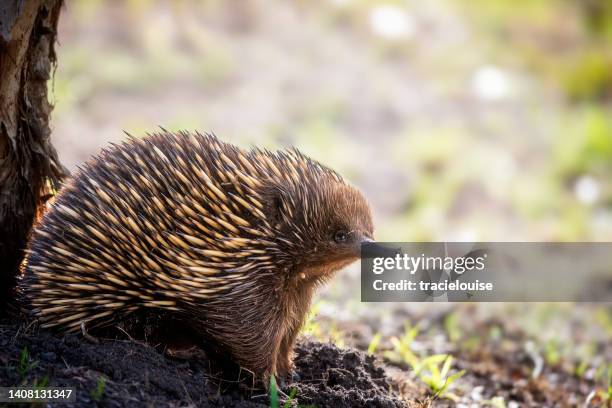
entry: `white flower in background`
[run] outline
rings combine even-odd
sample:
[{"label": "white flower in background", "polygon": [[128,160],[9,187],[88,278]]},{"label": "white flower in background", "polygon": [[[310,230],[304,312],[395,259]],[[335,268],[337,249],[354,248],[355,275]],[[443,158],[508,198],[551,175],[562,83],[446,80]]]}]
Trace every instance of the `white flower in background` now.
[{"label": "white flower in background", "polygon": [[410,37],[414,34],[415,28],[414,22],[411,16],[406,11],[399,7],[390,5],[381,5],[372,9],[369,16],[370,27],[375,34],[386,39],[392,40]]},{"label": "white flower in background", "polygon": [[574,186],[574,192],[576,196],[579,201],[585,204],[592,204],[597,201],[600,195],[600,186],[598,182],[592,177],[587,175],[579,178],[576,182]]},{"label": "white flower in background", "polygon": [[475,94],[481,99],[489,101],[498,100],[506,98],[512,93],[512,84],[506,72],[496,66],[488,65],[479,68],[475,73],[472,80],[472,87]]}]

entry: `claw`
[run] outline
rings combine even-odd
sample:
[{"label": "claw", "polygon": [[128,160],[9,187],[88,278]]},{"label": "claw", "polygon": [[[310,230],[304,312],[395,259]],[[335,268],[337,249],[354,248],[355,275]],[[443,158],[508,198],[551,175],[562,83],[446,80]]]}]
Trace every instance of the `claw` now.
[{"label": "claw", "polygon": [[99,340],[95,337],[89,334],[86,329],[85,322],[86,321],[82,321],[80,325],[81,331],[83,335],[83,337],[93,344],[99,344]]}]

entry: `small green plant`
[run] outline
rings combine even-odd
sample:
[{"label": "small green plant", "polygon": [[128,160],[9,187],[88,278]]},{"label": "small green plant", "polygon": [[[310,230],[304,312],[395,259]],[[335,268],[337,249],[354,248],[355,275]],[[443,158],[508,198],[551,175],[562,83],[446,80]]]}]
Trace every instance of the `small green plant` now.
[{"label": "small green plant", "polygon": [[106,380],[105,376],[101,375],[98,379],[95,388],[91,391],[90,395],[93,401],[99,402],[103,397],[105,392]]},{"label": "small green plant", "polygon": [[382,333],[378,333],[373,336],[368,346],[367,353],[371,355],[375,354],[378,349],[379,346],[382,339]]},{"label": "small green plant", "polygon": [[606,402],[612,402],[612,364],[608,364],[607,375],[607,384],[606,388],[605,388],[598,393],[602,400]]},{"label": "small green plant", "polygon": [[270,408],[279,408],[279,400],[278,389],[275,377],[273,374],[270,378],[269,385],[269,392]]},{"label": "small green plant", "polygon": [[49,380],[47,375],[44,376],[44,377],[39,380],[36,381],[34,385],[35,388],[39,389],[47,387],[49,383]]},{"label": "small green plant", "polygon": [[[270,378],[269,387],[269,392],[270,408],[279,408],[280,399],[279,396],[279,392],[275,377],[273,374]],[[282,408],[291,408],[297,394],[298,390],[297,388],[292,388],[288,396],[288,398],[283,405]],[[307,408],[306,406],[298,405],[298,407]]]},{"label": "small green plant", "polygon": [[390,340],[394,348],[392,351],[387,351],[384,353],[384,357],[391,361],[398,363],[403,361],[413,367],[420,362],[418,358],[411,350],[411,345],[419,332],[419,327],[418,326],[411,327],[410,324],[406,324],[404,333],[400,338],[392,337]]},{"label": "small green plant", "polygon": [[444,328],[446,332],[448,339],[453,343],[457,342],[461,339],[462,335],[461,328],[460,330],[457,314],[455,313],[449,313],[444,319]]},{"label": "small green plant", "polygon": [[576,366],[574,370],[574,374],[579,378],[583,378],[589,366],[589,365],[588,361],[584,360],[583,360]]},{"label": "small green plant", "polygon": [[[460,371],[453,374],[449,375],[452,363],[453,356],[440,354],[427,357],[419,362],[418,366],[414,368],[415,372],[424,383],[427,384],[430,389],[435,396],[443,396],[449,387],[459,378],[465,374],[465,370]],[[442,364],[441,368],[438,366]]]},{"label": "small green plant", "polygon": [[22,379],[25,378],[30,371],[37,366],[38,362],[31,359],[28,349],[25,346],[20,353],[19,364],[17,368],[18,373]]},{"label": "small green plant", "polygon": [[292,388],[290,392],[289,397],[283,406],[283,408],[291,408],[292,404],[292,402],[294,399],[297,393],[297,388]]},{"label": "small green plant", "polygon": [[[402,362],[411,366],[416,376],[427,385],[435,396],[444,396],[448,388],[459,378],[465,374],[464,369],[449,376],[452,363],[453,357],[446,354],[437,354],[422,358],[418,356],[411,350],[411,346],[419,331],[418,325],[413,327],[407,324],[404,333],[400,338],[392,337],[391,342],[394,346],[393,350],[384,352],[384,357],[389,360],[397,363]],[[373,348],[369,346],[368,353]],[[374,342],[374,338],[370,345]]]},{"label": "small green plant", "polygon": [[561,357],[562,353],[560,344],[554,340],[550,340],[545,343],[544,352],[545,361],[550,365],[555,366],[561,361]]}]

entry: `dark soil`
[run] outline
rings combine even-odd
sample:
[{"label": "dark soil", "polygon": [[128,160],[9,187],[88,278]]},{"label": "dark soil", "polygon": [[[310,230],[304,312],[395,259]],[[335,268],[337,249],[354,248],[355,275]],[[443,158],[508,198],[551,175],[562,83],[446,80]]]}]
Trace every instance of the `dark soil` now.
[{"label": "dark soil", "polygon": [[[35,331],[21,324],[4,321],[0,323],[0,386],[39,385],[76,387],[76,406],[132,407],[149,406],[248,407],[269,407],[268,396],[263,388],[246,379],[238,382],[238,375],[233,381],[218,372],[215,364],[202,353],[196,358],[181,360],[167,357],[151,346],[130,340],[111,340],[101,339],[95,344],[77,335],[57,336],[45,331]],[[340,349],[332,345],[313,342],[302,342],[296,349],[296,372],[298,380],[286,385],[282,390],[287,394],[296,393],[292,405],[312,405],[322,407],[400,407],[404,405],[396,393],[392,392],[383,369],[376,366],[373,358],[357,351]]]},{"label": "dark soil", "polygon": [[383,369],[375,364],[373,357],[354,350],[342,350],[330,344],[310,342],[298,345],[297,349],[296,364],[297,372],[300,376],[300,381],[293,384],[288,388],[295,387],[301,403],[313,404],[324,407],[403,407],[404,405],[390,390],[390,386]]},{"label": "dark soil", "polygon": [[[471,333],[479,335],[441,344],[434,321],[431,327],[414,344],[424,356],[446,351],[454,356],[453,373],[463,369],[466,374],[443,395],[434,395],[407,364],[386,359],[387,365],[380,364],[383,353],[394,349],[382,342],[376,358],[354,349],[342,349],[330,344],[303,340],[296,347],[294,381],[281,384],[281,407],[287,400],[286,395],[294,395],[289,407],[420,407],[491,406],[524,407],[611,407],[610,400],[603,397],[606,387],[604,379],[594,377],[594,371],[588,368],[583,375],[572,374],[572,369],[564,368],[568,362],[560,358],[555,364],[542,360],[545,355],[535,342],[519,330],[507,328],[499,322],[476,323]],[[39,331],[20,323],[0,320],[0,386],[39,385],[75,387],[77,399],[75,406],[128,407],[270,407],[270,400],[262,384],[254,384],[250,374],[233,369],[227,364],[221,369],[218,360],[209,358],[202,350],[188,358],[171,357],[158,347],[130,339],[125,335],[112,339],[99,338],[97,345],[79,335],[58,336],[46,331]],[[609,361],[610,343],[593,342],[595,355],[587,362]],[[482,333],[491,333],[494,327],[500,327],[500,337],[487,337]],[[364,350],[368,346],[355,337],[355,347]],[[428,320],[421,319],[425,331]]]}]

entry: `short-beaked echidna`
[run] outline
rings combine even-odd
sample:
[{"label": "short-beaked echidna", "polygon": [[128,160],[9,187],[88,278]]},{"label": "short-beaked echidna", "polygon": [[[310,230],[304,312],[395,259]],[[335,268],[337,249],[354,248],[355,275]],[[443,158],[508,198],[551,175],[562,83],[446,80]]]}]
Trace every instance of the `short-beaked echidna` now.
[{"label": "short-beaked echidna", "polygon": [[369,206],[363,196],[333,171],[293,149],[275,152],[257,149],[244,150],[210,135],[162,132],[109,147],[85,164],[66,185],[34,231],[20,287],[42,326],[77,332],[84,322],[88,329],[116,323],[127,316],[142,310],[170,313],[188,324],[204,342],[214,342],[230,353],[234,361],[259,376],[287,375],[292,369],[292,349],[309,307],[314,289],[335,272],[358,258],[361,242],[372,240],[373,228]]}]

